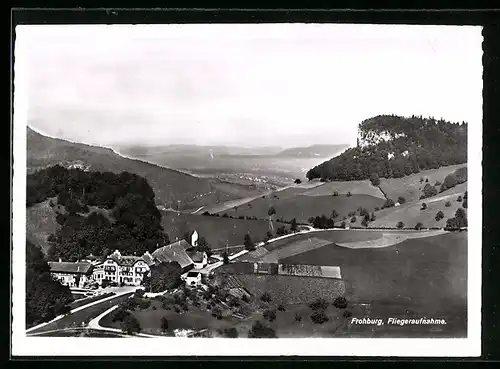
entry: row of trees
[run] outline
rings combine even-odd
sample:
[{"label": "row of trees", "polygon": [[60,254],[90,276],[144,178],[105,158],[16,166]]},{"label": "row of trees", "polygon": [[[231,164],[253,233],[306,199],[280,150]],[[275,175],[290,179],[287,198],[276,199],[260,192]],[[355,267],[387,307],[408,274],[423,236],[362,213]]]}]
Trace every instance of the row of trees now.
[{"label": "row of trees", "polygon": [[308,171],[306,175],[308,179],[320,178],[324,180],[345,181],[371,179],[373,184],[378,186],[376,177],[393,178],[398,178],[427,169],[433,169],[448,165],[461,164],[467,162],[467,124],[452,123],[441,120],[437,121],[431,118],[414,117],[408,118],[391,115],[383,115],[366,120],[360,124],[359,129],[360,135],[367,139],[371,136],[388,135],[390,139],[366,147],[360,146],[346,150],[344,153],[317,166]]},{"label": "row of trees", "polygon": [[26,325],[30,326],[51,320],[57,316],[66,313],[70,311],[69,305],[74,299],[69,288],[54,280],[50,273],[50,268],[41,249],[27,240],[26,243]]}]

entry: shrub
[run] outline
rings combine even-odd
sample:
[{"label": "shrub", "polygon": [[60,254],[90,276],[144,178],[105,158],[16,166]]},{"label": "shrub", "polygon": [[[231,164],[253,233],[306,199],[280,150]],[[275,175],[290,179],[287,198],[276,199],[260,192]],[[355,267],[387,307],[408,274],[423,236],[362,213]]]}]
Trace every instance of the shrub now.
[{"label": "shrub", "polygon": [[311,318],[312,322],[316,324],[322,324],[328,321],[329,319],[325,312],[322,310],[317,310],[312,313]]},{"label": "shrub", "polygon": [[152,310],[157,310],[157,308],[154,304],[152,307]]},{"label": "shrub", "polygon": [[351,197],[352,195],[350,191],[348,191],[346,195],[347,197]]},{"label": "shrub", "polygon": [[372,222],[376,220],[376,217],[374,213],[372,212],[370,219],[371,223]]},{"label": "shrub", "polygon": [[429,181],[428,177],[427,179],[426,177],[425,182],[428,183]]},{"label": "shrub", "polygon": [[423,194],[420,196],[420,200],[421,199],[432,197],[434,196],[438,193],[435,187],[430,185],[431,184],[426,184],[423,190]]},{"label": "shrub", "polygon": [[226,251],[224,251],[222,257],[223,255],[223,264],[229,264],[229,259],[228,255]]},{"label": "shrub", "polygon": [[294,317],[295,321],[300,322],[302,320],[302,316],[297,312],[296,312]]},{"label": "shrub", "polygon": [[120,322],[124,320],[130,314],[124,307],[120,306],[112,312],[111,317],[112,322],[120,321],[118,322]]},{"label": "shrub", "polygon": [[457,198],[457,202],[462,202],[463,200],[461,196],[458,196]]},{"label": "shrub", "polygon": [[445,207],[450,207],[451,206],[451,202],[449,201],[448,200],[445,204]]},{"label": "shrub", "polygon": [[255,250],[255,246],[251,238],[250,234],[247,233],[244,238],[244,243],[245,249],[251,251]]},{"label": "shrub", "polygon": [[263,322],[258,321],[253,324],[251,329],[248,334],[249,339],[250,338],[277,338],[275,331],[270,327],[266,326],[262,323]]},{"label": "shrub", "polygon": [[356,213],[353,211],[352,211],[348,213],[349,218],[350,217],[355,216]]},{"label": "shrub", "polygon": [[279,312],[280,311],[286,311],[286,309],[284,305],[283,304],[279,304],[277,308]]},{"label": "shrub", "polygon": [[167,331],[169,326],[167,317],[165,316],[161,318],[161,328],[163,332],[166,332]]},{"label": "shrub", "polygon": [[179,307],[180,306],[175,305],[174,308],[174,310],[176,313],[180,313],[181,311]]},{"label": "shrub", "polygon": [[216,306],[215,305],[212,309],[212,316],[219,320],[223,319],[222,318],[222,312],[220,308]]},{"label": "shrub", "polygon": [[379,186],[380,184],[380,179],[377,173],[372,173],[370,176],[370,181],[373,186]]},{"label": "shrub", "polygon": [[438,211],[438,212],[435,217],[435,220],[438,221],[439,221],[444,218],[444,213],[442,211]]},{"label": "shrub", "polygon": [[397,202],[401,204],[403,204],[407,201],[406,200],[404,197],[400,196],[399,195]]},{"label": "shrub", "polygon": [[326,300],[322,298],[319,298],[309,304],[309,307],[314,310],[323,310],[327,309],[328,305],[329,305],[327,301]]},{"label": "shrub", "polygon": [[230,338],[238,338],[238,331],[233,327],[229,328],[225,328],[222,332],[225,337]]},{"label": "shrub", "polygon": [[128,315],[123,321],[121,324],[121,330],[128,334],[138,333],[141,331],[141,327],[139,321],[132,315]]},{"label": "shrub", "polygon": [[261,301],[269,303],[271,300],[271,296],[268,292],[264,292],[261,296],[261,298],[260,296]]},{"label": "shrub", "polygon": [[294,183],[297,184],[301,184],[302,183],[301,179],[297,179],[299,178],[295,179]]},{"label": "shrub", "polygon": [[467,198],[468,193],[466,190],[463,196],[463,199],[466,200]]},{"label": "shrub", "polygon": [[351,223],[355,223],[357,219],[356,216],[353,216],[350,221]]},{"label": "shrub", "polygon": [[338,191],[334,191],[333,194],[333,196],[338,196],[339,195]]},{"label": "shrub", "polygon": [[368,226],[368,222],[367,221],[364,217],[361,223],[361,224],[363,227],[367,227]]},{"label": "shrub", "polygon": [[427,204],[426,203],[422,203],[421,208],[421,210],[423,210],[427,209]]},{"label": "shrub", "polygon": [[210,216],[211,214],[207,211],[206,211],[201,214],[204,216]]},{"label": "shrub", "polygon": [[264,311],[263,314],[264,319],[265,319],[271,322],[275,320],[276,318],[276,312],[274,310],[268,309]]},{"label": "shrub", "polygon": [[230,216],[226,213],[224,213],[222,217],[224,218],[228,218]]},{"label": "shrub", "polygon": [[342,296],[339,296],[335,298],[333,304],[336,308],[343,309],[344,309],[347,307],[348,303],[346,298]]},{"label": "shrub", "polygon": [[415,227],[415,230],[419,230],[423,228],[423,224],[420,222],[419,222],[415,225],[414,229]]},{"label": "shrub", "polygon": [[344,221],[343,220],[340,226],[342,228],[346,228],[346,222]]},{"label": "shrub", "polygon": [[462,205],[462,207],[466,209],[468,206],[467,199],[464,199]]},{"label": "shrub", "polygon": [[395,206],[395,204],[393,200],[391,199],[387,199],[384,204],[383,203],[382,209],[386,208],[390,208]]},{"label": "shrub", "polygon": [[400,229],[404,228],[404,223],[401,221],[399,221],[396,226],[396,228]]},{"label": "shrub", "polygon": [[381,209],[379,207],[375,207],[374,210],[374,211],[378,211]]},{"label": "shrub", "polygon": [[352,313],[350,311],[346,310],[343,312],[343,317],[346,318],[348,318],[352,316]]},{"label": "shrub", "polygon": [[434,186],[441,186],[442,184],[442,182],[438,181],[436,181]]}]

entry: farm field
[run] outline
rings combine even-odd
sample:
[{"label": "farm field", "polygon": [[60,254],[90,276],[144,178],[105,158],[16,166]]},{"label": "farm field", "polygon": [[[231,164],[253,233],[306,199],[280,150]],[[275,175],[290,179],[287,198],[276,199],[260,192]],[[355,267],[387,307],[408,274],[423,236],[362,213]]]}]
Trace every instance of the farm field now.
[{"label": "farm field", "polygon": [[[452,173],[459,168],[466,167],[468,164],[462,164],[458,165],[455,165],[443,167],[436,169],[428,170],[415,174],[401,178],[392,178],[388,179],[384,178],[380,178],[380,188],[388,198],[392,199],[396,202],[399,196],[401,196],[405,198],[407,202],[418,200],[426,183],[425,180],[428,179],[430,185],[434,185],[438,181],[442,183],[447,175]],[[425,179],[422,183],[420,181],[421,178]]]},{"label": "farm field", "polygon": [[344,195],[350,192],[354,195],[370,195],[385,200],[385,196],[380,190],[379,188],[372,185],[369,180],[364,180],[362,181],[338,181],[324,183],[303,193],[303,195],[308,196],[329,196],[333,195],[334,191],[337,191],[339,195]]},{"label": "farm field", "polygon": [[81,310],[66,316],[54,322],[52,322],[38,329],[32,331],[29,333],[38,333],[69,328],[76,328],[88,323],[92,319],[100,314],[104,312],[116,304],[126,300],[133,293],[131,293],[122,295],[118,297],[114,298],[92,306],[86,309]]},{"label": "farm field", "polygon": [[323,215],[330,216],[334,208],[341,216],[346,215],[351,211],[355,211],[358,207],[365,207],[369,212],[373,211],[375,207],[381,207],[385,200],[369,195],[353,195],[349,197],[344,195],[334,196],[306,196],[299,194],[293,197],[286,193],[283,199],[279,193],[276,198],[269,196],[258,198],[232,211],[227,211],[228,215],[237,216],[254,216],[260,219],[268,219],[268,211],[271,206],[274,206],[276,213],[275,217],[284,219],[289,221],[294,218],[300,223],[307,223],[309,218]]},{"label": "farm field", "polygon": [[291,275],[277,275],[244,274],[236,276],[242,285],[254,296],[258,299],[264,292],[268,292],[272,295],[272,304],[292,304],[309,303],[319,297],[331,300],[340,295],[344,294],[345,289],[343,280],[328,278],[289,276]]},{"label": "farm field", "polygon": [[[368,227],[395,227],[400,220],[405,224],[405,227],[413,227],[420,221],[425,228],[432,227],[445,227],[447,219],[454,217],[456,210],[462,206],[462,202],[457,201],[458,195],[463,196],[467,188],[467,183],[463,183],[451,189],[432,197],[425,199],[406,203],[397,207],[382,210],[375,212],[376,220],[369,223]],[[443,219],[436,221],[435,217],[438,211],[442,211],[444,215]],[[421,210],[422,202],[428,206],[425,210]],[[451,206],[447,208],[444,204],[449,201]]]},{"label": "farm field", "polygon": [[[375,249],[350,249],[331,245],[288,258],[284,259],[283,263],[298,264],[335,265],[340,266],[346,289],[346,298],[353,303],[370,303],[372,316],[383,317],[403,316],[411,313],[423,317],[442,317],[453,323],[442,327],[444,335],[455,333],[465,334],[465,326],[467,291],[467,232],[455,232],[431,237],[407,240],[395,246]],[[400,328],[391,326],[389,332],[398,331],[404,336],[411,327]],[[387,325],[379,330],[380,335],[386,334]]]},{"label": "farm field", "polygon": [[218,217],[187,214],[172,212],[163,212],[162,217],[162,225],[165,232],[169,235],[171,242],[178,238],[183,238],[185,232],[191,229],[196,229],[200,237],[204,237],[209,244],[213,249],[224,248],[227,240],[229,246],[242,245],[244,241],[244,236],[249,232],[254,242],[262,241],[264,238],[269,228],[269,223],[265,220],[246,220]]}]

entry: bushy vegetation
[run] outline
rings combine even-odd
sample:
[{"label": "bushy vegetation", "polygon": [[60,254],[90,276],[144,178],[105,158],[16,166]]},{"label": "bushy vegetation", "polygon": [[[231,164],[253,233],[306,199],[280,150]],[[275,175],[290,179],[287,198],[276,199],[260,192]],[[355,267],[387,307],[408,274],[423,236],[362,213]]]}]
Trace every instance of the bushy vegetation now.
[{"label": "bushy vegetation", "polygon": [[160,263],[160,264],[151,266],[151,276],[149,280],[149,288],[151,292],[156,293],[176,288],[183,283],[181,279],[182,269],[179,263],[175,262],[170,262],[168,263]]},{"label": "bushy vegetation", "polygon": [[61,314],[67,313],[70,309],[68,306],[74,299],[69,288],[52,279],[50,272],[50,268],[44,257],[42,250],[37,246],[28,241],[26,243],[26,325],[30,326],[51,320]]},{"label": "bushy vegetation", "polygon": [[422,191],[423,193],[420,197],[420,199],[423,199],[431,197],[437,195],[438,192],[434,185],[433,186],[427,183]]},{"label": "bushy vegetation", "polygon": [[244,238],[244,243],[245,249],[251,251],[255,250],[255,245],[251,238],[250,234],[247,233]]},{"label": "bushy vegetation", "polygon": [[445,177],[444,181],[441,186],[440,191],[441,192],[442,192],[454,187],[459,184],[463,183],[467,181],[467,167],[463,167],[458,169],[453,173],[452,173]]},{"label": "bushy vegetation", "polygon": [[269,321],[269,322],[273,322],[276,318],[276,314],[275,310],[271,309],[266,309],[263,313],[264,320],[265,319]]},{"label": "bushy vegetation", "polygon": [[442,211],[438,211],[435,217],[435,220],[438,221],[439,221],[444,218],[444,213]]},{"label": "bushy vegetation", "polygon": [[[154,251],[158,245],[168,244],[169,240],[161,225],[161,215],[154,202],[154,192],[144,178],[127,172],[116,174],[108,172],[87,172],[77,169],[67,169],[58,165],[27,175],[27,205],[29,206],[48,198],[57,196],[58,205],[65,206],[66,213],[57,215],[56,221],[62,226],[51,239],[51,246],[48,255],[51,260],[61,259],[71,261],[80,259],[92,253],[97,256],[106,255],[112,250],[118,250],[125,254],[140,254],[146,251]],[[105,209],[112,219],[100,212],[93,212],[85,216],[91,206]]]},{"label": "bushy vegetation", "polygon": [[[308,171],[306,175],[308,179],[320,178],[324,180],[346,181],[371,179],[377,176],[381,178],[398,178],[427,169],[434,169],[442,166],[466,163],[467,159],[467,124],[452,123],[442,120],[412,116],[408,118],[392,115],[382,115],[363,121],[359,126],[359,131],[362,137],[368,140],[376,134],[388,134],[392,138],[388,141],[384,141],[365,147],[357,147],[348,149],[344,153],[317,166]],[[391,160],[388,154],[395,154]]]},{"label": "bushy vegetation", "polygon": [[315,310],[311,315],[311,319],[313,323],[318,324],[322,324],[328,321],[329,319],[324,310]]},{"label": "bushy vegetation", "polygon": [[249,339],[250,338],[277,338],[275,331],[272,328],[265,325],[261,322],[260,321],[256,321],[252,326],[248,334]]},{"label": "bushy vegetation", "polygon": [[467,215],[464,209],[459,207],[455,213],[455,217],[447,219],[445,230],[454,231],[464,227],[467,227],[468,223],[467,219]]}]

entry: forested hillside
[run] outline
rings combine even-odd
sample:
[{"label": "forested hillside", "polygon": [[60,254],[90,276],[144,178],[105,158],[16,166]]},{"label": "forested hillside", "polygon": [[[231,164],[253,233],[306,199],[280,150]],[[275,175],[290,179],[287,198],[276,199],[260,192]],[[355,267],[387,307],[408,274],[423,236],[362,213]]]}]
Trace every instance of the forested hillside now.
[{"label": "forested hillside", "polygon": [[134,173],[145,178],[154,190],[156,203],[163,206],[184,209],[195,209],[201,206],[258,194],[259,192],[253,188],[225,183],[214,179],[197,178],[180,172],[142,161],[123,157],[108,148],[71,142],[65,140],[47,137],[40,134],[27,127],[27,167],[28,173],[54,165],[61,164],[68,167],[76,162],[81,163],[90,170],[116,173],[127,172]]},{"label": "forested hillside", "polygon": [[408,118],[392,115],[382,115],[363,121],[359,126],[357,147],[348,149],[344,153],[317,166],[308,171],[307,176],[309,180],[319,177],[323,180],[344,181],[369,179],[378,177],[391,178],[398,178],[427,169],[434,169],[442,166],[466,163],[467,159],[467,123],[453,123],[432,118],[425,118],[413,116]]},{"label": "forested hillside", "polygon": [[68,169],[57,165],[36,172],[27,176],[27,207],[50,198],[57,197],[52,206],[59,205],[65,208],[57,214],[56,221],[62,226],[56,233],[49,236],[50,243],[49,258],[54,260],[60,257],[64,260],[72,261],[83,258],[91,253],[97,256],[107,254],[117,249],[126,254],[141,254],[147,250],[154,251],[158,244],[168,243],[168,237],[163,231],[161,224],[161,215],[155,204],[155,194],[145,178],[124,171],[118,175],[110,172],[88,172],[78,169]]}]

